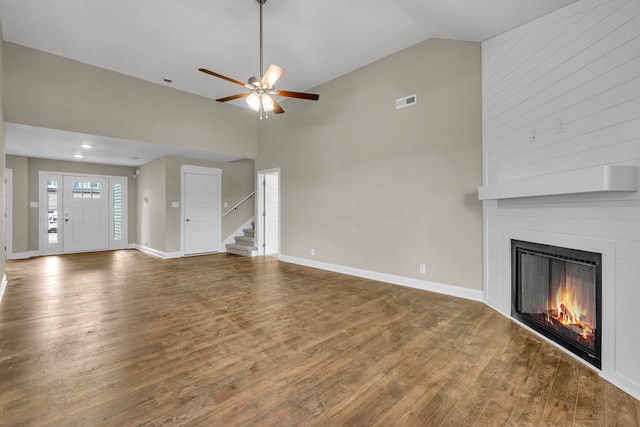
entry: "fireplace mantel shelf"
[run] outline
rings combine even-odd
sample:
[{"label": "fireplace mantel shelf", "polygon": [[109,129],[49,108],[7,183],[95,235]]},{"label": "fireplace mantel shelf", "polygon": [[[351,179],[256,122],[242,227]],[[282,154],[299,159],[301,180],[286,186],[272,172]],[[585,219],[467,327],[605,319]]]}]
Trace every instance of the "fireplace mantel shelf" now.
[{"label": "fireplace mantel shelf", "polygon": [[540,196],[599,192],[631,192],[638,191],[638,166],[630,166],[606,165],[570,171],[501,182],[478,187],[478,200],[489,200]]}]

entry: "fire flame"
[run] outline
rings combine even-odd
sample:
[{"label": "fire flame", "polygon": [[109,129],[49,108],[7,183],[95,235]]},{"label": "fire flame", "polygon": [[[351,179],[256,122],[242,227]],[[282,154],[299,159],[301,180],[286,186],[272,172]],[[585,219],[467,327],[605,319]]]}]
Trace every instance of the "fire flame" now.
[{"label": "fire flame", "polygon": [[579,295],[570,287],[565,284],[558,289],[555,302],[556,306],[551,309],[556,314],[552,316],[559,322],[566,326],[571,326],[578,327],[581,331],[580,335],[586,340],[590,340],[590,336],[594,334],[594,326],[589,321],[589,317],[586,308],[581,305]]}]

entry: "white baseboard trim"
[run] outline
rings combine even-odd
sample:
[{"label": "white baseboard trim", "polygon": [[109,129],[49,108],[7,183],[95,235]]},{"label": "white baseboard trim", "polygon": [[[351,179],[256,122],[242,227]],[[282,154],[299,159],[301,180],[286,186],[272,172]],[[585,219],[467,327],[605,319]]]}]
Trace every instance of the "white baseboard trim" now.
[{"label": "white baseboard trim", "polygon": [[2,299],[7,286],[7,278],[6,274],[3,274],[2,280],[0,283],[0,304],[2,301]]},{"label": "white baseboard trim", "polygon": [[235,243],[235,237],[238,236],[243,235],[243,230],[246,229],[251,228],[251,223],[255,221],[255,216],[253,216],[249,219],[232,233],[231,235],[224,240],[221,244],[220,252],[226,252],[226,244],[231,244]]},{"label": "white baseboard trim", "polygon": [[426,281],[400,276],[348,267],[282,255],[277,258],[281,261],[310,267],[364,278],[418,289],[481,302],[483,301],[483,291],[463,288],[457,286],[449,285]]},{"label": "white baseboard trim", "polygon": [[135,249],[148,254],[164,259],[170,259],[179,258],[183,256],[182,252],[177,252],[167,253],[163,252],[150,248],[140,245],[135,245]]},{"label": "white baseboard trim", "polygon": [[[608,375],[605,373],[600,372],[600,376],[607,381],[613,384],[636,399],[640,401],[640,393],[638,389],[637,383],[621,375]],[[577,359],[581,361],[583,360]]]},{"label": "white baseboard trim", "polygon": [[[12,260],[25,259],[41,256],[40,251],[30,251],[28,252],[24,252],[8,254],[6,258]],[[138,245],[134,244],[127,244],[124,249],[138,249]],[[56,254],[48,254],[51,255],[65,255],[62,253],[58,253]],[[105,249],[108,251],[113,249]],[[118,250],[120,249],[115,249]]]},{"label": "white baseboard trim", "polygon": [[6,259],[27,259],[33,257],[39,256],[41,252],[37,251],[29,251],[31,252],[27,252],[13,253],[8,255]]}]

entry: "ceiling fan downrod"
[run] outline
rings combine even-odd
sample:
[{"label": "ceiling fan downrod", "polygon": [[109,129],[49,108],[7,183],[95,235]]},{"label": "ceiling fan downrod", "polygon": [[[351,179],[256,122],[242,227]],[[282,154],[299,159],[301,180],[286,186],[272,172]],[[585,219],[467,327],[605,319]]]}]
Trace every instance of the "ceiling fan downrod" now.
[{"label": "ceiling fan downrod", "polygon": [[266,2],[268,0],[257,0],[257,1],[260,5],[260,65],[259,76],[263,76],[263,69],[264,71],[263,64],[263,6]]}]

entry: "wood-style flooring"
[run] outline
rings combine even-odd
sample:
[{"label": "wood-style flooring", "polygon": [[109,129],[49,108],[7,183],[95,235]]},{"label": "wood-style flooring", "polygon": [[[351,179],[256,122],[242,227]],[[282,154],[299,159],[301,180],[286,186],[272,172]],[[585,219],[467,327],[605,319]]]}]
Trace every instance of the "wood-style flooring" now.
[{"label": "wood-style flooring", "polygon": [[483,304],[442,295],[280,262],[268,257],[247,258],[226,254],[163,260],[132,250],[7,261],[6,268],[9,284],[0,307],[0,426],[340,426],[605,426],[640,426],[640,402],[600,378],[595,372]]}]

